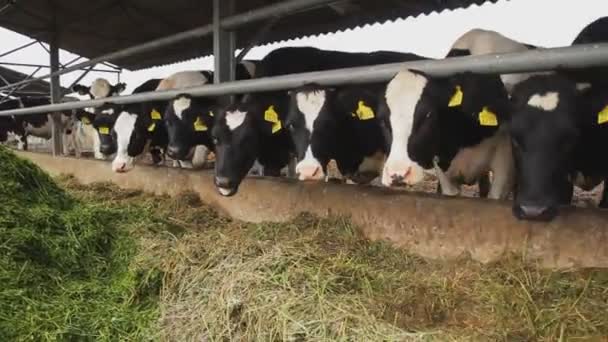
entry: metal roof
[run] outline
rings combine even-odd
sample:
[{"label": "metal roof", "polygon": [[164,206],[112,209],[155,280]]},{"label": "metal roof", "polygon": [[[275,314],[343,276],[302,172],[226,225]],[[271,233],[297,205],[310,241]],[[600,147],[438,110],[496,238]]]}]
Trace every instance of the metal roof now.
[{"label": "metal roof", "polygon": [[[91,58],[212,23],[212,0],[129,0],[101,0],[84,2],[80,0],[34,0],[22,1],[8,0],[6,5],[0,13],[0,26],[48,43],[55,23],[60,33],[59,44],[60,48],[87,58]],[[315,35],[330,33],[429,13],[468,7],[474,4],[480,5],[486,2],[497,2],[497,0],[340,0],[330,5],[296,13],[280,19],[258,45]],[[212,36],[179,43],[151,52],[111,61],[116,65],[129,70],[136,70],[183,61],[212,54]],[[235,0],[235,14],[244,13],[254,9],[278,3],[282,0]],[[244,48],[264,23],[257,23],[241,27],[237,31],[237,48]]]},{"label": "metal roof", "polygon": [[[43,95],[47,97],[50,92],[50,85],[47,81],[39,80],[31,83],[26,84],[21,88],[11,93],[12,96]],[[22,80],[26,79],[29,75],[4,67],[0,66],[0,84],[2,85],[15,83]],[[62,93],[66,93],[68,91],[64,88],[62,88]]]}]

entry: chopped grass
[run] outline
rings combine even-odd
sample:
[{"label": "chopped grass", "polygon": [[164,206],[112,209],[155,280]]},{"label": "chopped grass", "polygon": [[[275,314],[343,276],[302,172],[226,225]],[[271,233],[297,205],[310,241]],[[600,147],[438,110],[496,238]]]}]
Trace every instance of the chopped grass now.
[{"label": "chopped grass", "polygon": [[[53,182],[51,178],[31,163],[16,157],[5,148],[0,147],[0,285],[0,341],[32,340],[36,341],[55,340],[114,340],[118,337],[134,340],[154,336],[152,321],[158,318],[157,298],[160,281],[150,285],[130,261],[137,253],[137,242],[128,235],[129,217],[122,211],[110,208],[102,203],[84,202],[74,199]],[[151,291],[148,286],[156,287],[157,291]]]},{"label": "chopped grass", "polygon": [[[33,227],[37,233],[56,220],[61,223],[63,239],[45,232],[43,245],[60,246],[66,253],[40,259],[67,266],[54,270],[59,276],[49,277],[18,258],[0,269],[0,281],[12,284],[0,291],[0,333],[12,332],[8,339],[61,340],[266,341],[482,341],[601,341],[608,336],[608,270],[594,269],[563,271],[544,270],[515,256],[494,264],[485,265],[466,259],[450,262],[429,261],[379,242],[369,242],[344,218],[321,219],[304,214],[286,223],[247,224],[228,219],[202,203],[195,194],[185,194],[177,198],[157,197],[137,191],[121,190],[109,184],[81,185],[69,177],[59,182],[71,195],[67,196],[58,186],[44,192],[57,202],[43,197],[31,209],[43,213],[47,202],[62,207],[55,219],[45,211],[45,222]],[[5,248],[5,231],[0,229],[0,250]],[[9,315],[3,306],[8,304],[15,306]],[[14,246],[12,233],[7,235],[10,246]],[[32,278],[24,284],[13,279]],[[70,231],[80,238],[70,240]]]}]

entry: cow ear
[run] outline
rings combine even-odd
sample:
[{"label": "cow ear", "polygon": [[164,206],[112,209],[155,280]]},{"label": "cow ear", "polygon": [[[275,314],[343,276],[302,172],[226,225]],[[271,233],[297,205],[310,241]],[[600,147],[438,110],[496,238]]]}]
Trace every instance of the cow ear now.
[{"label": "cow ear", "polygon": [[72,86],[72,92],[78,93],[80,95],[85,95],[89,94],[90,88],[91,87],[84,86],[79,84],[75,84],[77,85]]},{"label": "cow ear", "polygon": [[117,94],[119,94],[125,91],[127,84],[123,82],[119,83],[118,83],[112,88],[114,88],[114,92]]}]

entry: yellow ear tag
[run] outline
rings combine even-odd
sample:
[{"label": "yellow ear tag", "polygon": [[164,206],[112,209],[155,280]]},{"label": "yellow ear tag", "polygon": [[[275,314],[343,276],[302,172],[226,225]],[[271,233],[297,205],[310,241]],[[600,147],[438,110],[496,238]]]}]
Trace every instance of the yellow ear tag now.
[{"label": "yellow ear tag", "polygon": [[598,113],[598,124],[602,124],[608,122],[608,104],[603,110]]},{"label": "yellow ear tag", "polygon": [[282,126],[277,113],[274,109],[274,106],[271,105],[265,112],[264,115],[265,122],[266,121],[273,123],[272,130],[272,135],[280,130],[281,130]]},{"label": "yellow ear tag", "polygon": [[100,134],[105,135],[109,135],[109,131],[110,131],[108,127],[99,127],[98,131],[99,131]]},{"label": "yellow ear tag", "polygon": [[201,117],[197,117],[196,121],[194,123],[194,130],[198,132],[203,131],[207,131],[208,129],[208,128],[205,124],[200,118]]},{"label": "yellow ear tag", "polygon": [[82,123],[86,125],[87,125],[91,124],[90,120],[86,117],[82,117],[81,120]]},{"label": "yellow ear tag", "polygon": [[208,115],[211,117],[214,117],[214,115],[213,111],[209,111]]},{"label": "yellow ear tag", "polygon": [[455,92],[451,98],[449,102],[448,107],[456,107],[461,105],[463,100],[463,93],[461,87],[457,85],[456,88]]},{"label": "yellow ear tag", "polygon": [[498,126],[498,122],[496,114],[492,112],[486,107],[484,107],[482,111],[479,114],[479,122],[481,126]]},{"label": "yellow ear tag", "polygon": [[372,119],[376,116],[372,108],[368,106],[366,106],[364,101],[359,101],[358,104],[358,108],[356,112],[356,116],[361,120],[367,120]]},{"label": "yellow ear tag", "polygon": [[155,109],[153,109],[150,114],[152,119],[155,120],[161,120],[162,118],[160,112],[159,112]]},{"label": "yellow ear tag", "polygon": [[156,125],[157,124],[153,122],[148,128],[148,132],[154,132]]}]

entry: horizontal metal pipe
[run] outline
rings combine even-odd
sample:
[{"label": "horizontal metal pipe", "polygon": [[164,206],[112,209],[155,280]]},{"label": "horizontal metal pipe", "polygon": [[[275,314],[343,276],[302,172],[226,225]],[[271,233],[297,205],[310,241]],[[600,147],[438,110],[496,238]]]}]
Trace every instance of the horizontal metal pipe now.
[{"label": "horizontal metal pipe", "polygon": [[312,82],[324,85],[358,84],[387,81],[404,68],[421,70],[433,76],[446,76],[455,73],[469,71],[479,73],[502,74],[547,71],[563,67],[576,68],[608,65],[608,43],[601,44],[589,44],[547,49],[541,49],[502,54],[492,54],[449,58],[441,60],[427,60],[332,70],[333,71],[312,72],[229,82],[220,84],[207,85],[175,90],[139,93],[131,95],[42,106],[10,110],[0,111],[0,116],[50,112],[98,106],[106,102],[111,102],[123,104],[147,101],[158,101],[169,100],[182,93],[187,93],[197,97],[204,96],[215,96],[267,91],[287,90]]},{"label": "horizontal metal pipe", "polygon": [[[25,63],[7,62],[0,62],[0,65],[11,66],[23,67],[40,68],[48,69],[51,67],[48,65],[41,65]],[[94,69],[90,71],[105,73],[118,73],[121,71],[116,70],[98,69]],[[10,85],[13,86],[15,85]]]},{"label": "horizontal metal pipe", "polygon": [[[39,80],[43,80],[53,76],[61,75],[99,63],[116,60],[163,47],[180,42],[202,37],[213,33],[213,25],[209,24],[201,27],[158,39],[145,43],[97,57],[85,62],[80,63],[70,67],[65,68],[55,73],[51,73],[31,80],[18,82],[4,87],[0,87],[0,91],[10,87]],[[317,6],[335,2],[338,0],[290,0],[271,5],[247,12],[228,17],[222,20],[221,25],[221,29],[231,30],[247,24],[266,19],[284,15]]]}]

